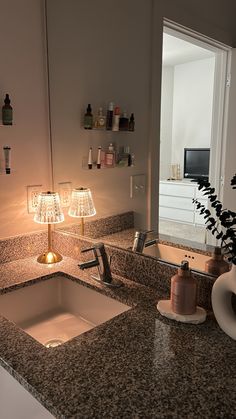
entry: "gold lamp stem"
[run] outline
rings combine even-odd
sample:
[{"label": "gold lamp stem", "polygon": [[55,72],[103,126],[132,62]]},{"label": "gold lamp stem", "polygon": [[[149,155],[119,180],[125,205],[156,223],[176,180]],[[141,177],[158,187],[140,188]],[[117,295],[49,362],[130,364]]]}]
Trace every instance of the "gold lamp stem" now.
[{"label": "gold lamp stem", "polygon": [[48,250],[49,252],[52,251],[52,235],[51,224],[48,224]]},{"label": "gold lamp stem", "polygon": [[40,263],[47,264],[56,263],[62,260],[62,256],[52,248],[52,233],[51,224],[48,224],[48,250],[37,258],[37,261]]},{"label": "gold lamp stem", "polygon": [[81,235],[84,235],[84,217],[81,217]]}]

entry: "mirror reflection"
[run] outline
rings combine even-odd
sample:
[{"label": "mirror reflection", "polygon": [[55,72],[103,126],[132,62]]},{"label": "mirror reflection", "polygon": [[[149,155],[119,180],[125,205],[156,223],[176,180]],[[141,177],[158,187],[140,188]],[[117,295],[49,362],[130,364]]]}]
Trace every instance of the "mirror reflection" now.
[{"label": "mirror reflection", "polygon": [[[214,141],[216,130],[211,118],[215,108],[216,86],[215,68],[218,58],[217,49],[166,27],[164,28],[161,109],[159,199],[148,199],[150,181],[157,183],[158,179],[149,179],[150,154],[148,141],[150,128],[150,29],[148,24],[149,8],[144,2],[138,2],[135,17],[132,2],[128,3],[126,12],[122,17],[122,34],[119,19],[108,11],[109,20],[103,8],[96,8],[96,13],[91,13],[90,3],[71,0],[69,6],[67,1],[47,0],[49,87],[53,167],[55,189],[59,191],[66,216],[65,225],[60,229],[75,234],[84,234],[127,249],[135,249],[136,245],[142,246],[142,253],[178,264],[184,258],[191,260],[194,269],[203,270],[205,258],[209,258],[209,253],[203,254],[207,249],[206,244],[215,244],[206,234],[203,220],[196,211],[192,202],[192,198],[204,199],[191,179],[197,176],[206,176],[210,179],[219,179],[218,151],[221,146],[219,141]],[[90,189],[96,210],[96,215],[73,218],[68,215],[72,189]],[[135,233],[145,236],[145,244],[135,244]],[[116,118],[116,124],[107,124],[112,109]],[[156,155],[158,155],[160,133],[156,132]],[[174,242],[175,257],[169,255],[174,251],[165,242]],[[150,212],[157,214],[153,218],[160,221],[150,224]],[[125,126],[117,122],[118,116],[128,121]],[[110,229],[114,218],[116,222],[116,229]],[[193,248],[198,248],[197,257],[192,253]],[[151,228],[153,233],[146,233]]]}]

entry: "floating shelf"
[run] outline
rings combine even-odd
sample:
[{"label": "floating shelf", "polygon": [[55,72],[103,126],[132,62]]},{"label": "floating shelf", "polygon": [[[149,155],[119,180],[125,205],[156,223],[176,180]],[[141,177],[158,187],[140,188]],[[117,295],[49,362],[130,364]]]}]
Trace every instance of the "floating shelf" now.
[{"label": "floating shelf", "polygon": [[130,169],[135,167],[134,165],[128,166],[124,166],[118,165],[110,167],[102,167],[99,169],[98,169],[96,164],[94,163],[91,170],[90,168],[89,170],[88,166],[82,166],[82,169],[85,170],[91,171],[94,170],[98,171],[103,170],[120,169]]}]

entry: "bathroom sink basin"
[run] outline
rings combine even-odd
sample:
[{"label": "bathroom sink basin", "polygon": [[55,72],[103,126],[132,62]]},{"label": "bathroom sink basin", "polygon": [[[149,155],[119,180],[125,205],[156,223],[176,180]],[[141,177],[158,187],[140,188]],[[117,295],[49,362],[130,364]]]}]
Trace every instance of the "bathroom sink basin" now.
[{"label": "bathroom sink basin", "polygon": [[210,256],[185,250],[180,248],[159,243],[156,244],[156,245],[145,248],[143,253],[147,255],[155,257],[168,262],[176,264],[180,264],[182,260],[187,260],[191,269],[202,271],[205,271],[205,265],[206,261],[210,259]]},{"label": "bathroom sink basin", "polygon": [[99,293],[65,277],[56,277],[1,295],[0,296],[0,314],[14,323],[46,347],[52,347],[57,346],[67,341],[72,338],[81,334],[130,309],[130,307],[115,300]]}]

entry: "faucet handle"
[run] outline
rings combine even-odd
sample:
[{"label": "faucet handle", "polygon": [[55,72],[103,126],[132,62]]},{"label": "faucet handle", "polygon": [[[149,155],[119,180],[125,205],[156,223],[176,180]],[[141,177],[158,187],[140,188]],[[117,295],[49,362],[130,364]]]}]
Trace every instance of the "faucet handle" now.
[{"label": "faucet handle", "polygon": [[83,249],[82,248],[81,253],[85,253],[89,251],[94,251],[95,249],[95,247],[91,247],[89,248]]}]

